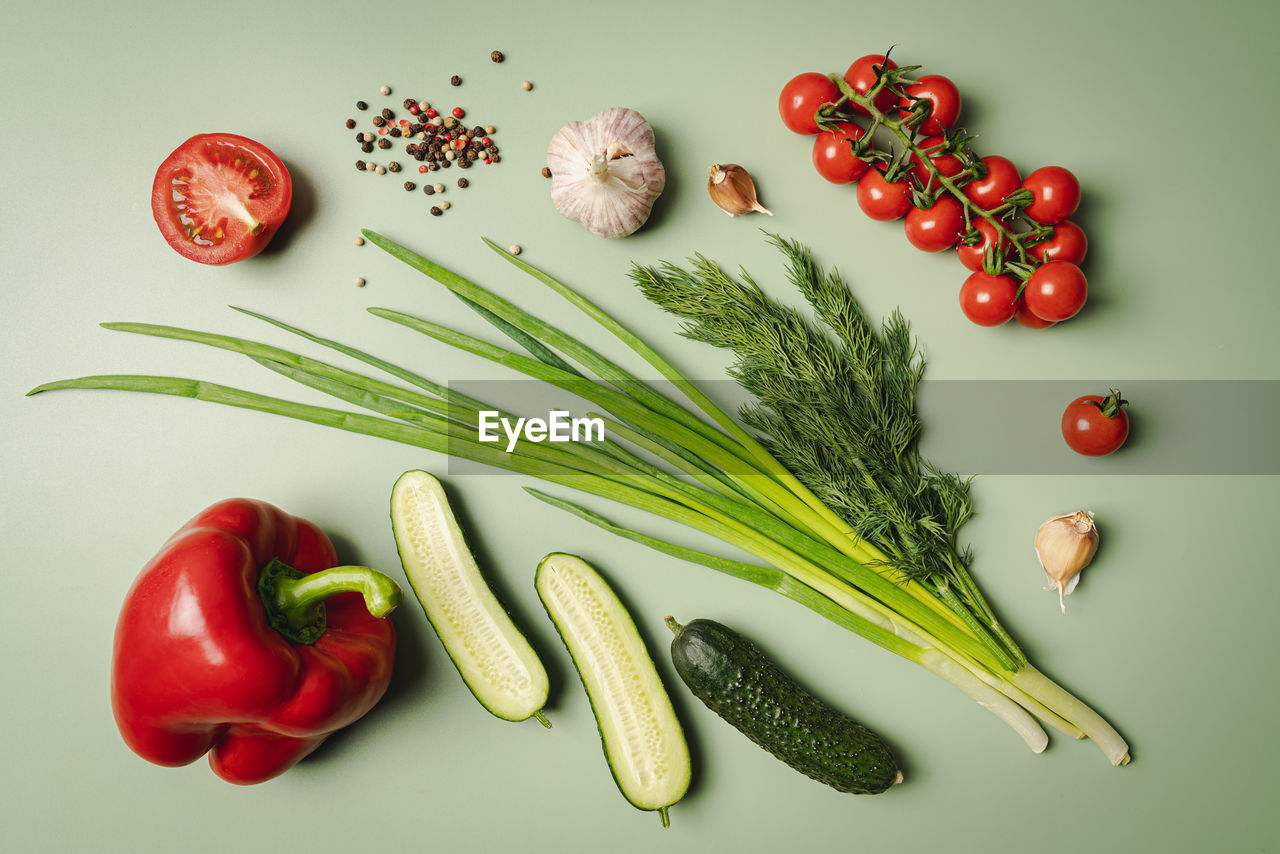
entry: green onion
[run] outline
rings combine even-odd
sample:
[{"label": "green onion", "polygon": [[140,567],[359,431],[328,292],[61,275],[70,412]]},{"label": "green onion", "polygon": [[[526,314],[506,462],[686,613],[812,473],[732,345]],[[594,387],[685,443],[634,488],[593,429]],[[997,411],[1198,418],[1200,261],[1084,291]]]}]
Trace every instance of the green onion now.
[{"label": "green onion", "polygon": [[132,323],[104,324],[108,329],[189,341],[241,353],[271,370],[365,412],[298,403],[190,378],[122,375],[91,376],[40,385],[29,394],[58,389],[113,389],[175,395],[265,412],[403,443],[509,470],[677,522],[755,557],[760,565],[723,557],[667,542],[613,522],[580,504],[530,488],[532,496],[601,528],[661,552],[773,590],[858,635],[945,678],[1007,723],[1038,753],[1048,741],[1036,718],[1072,737],[1091,737],[1115,765],[1128,763],[1128,748],[1122,737],[1094,711],[1034,668],[997,622],[960,560],[947,560],[958,589],[896,574],[893,557],[856,532],[767,448],[640,338],[565,284],[485,240],[493,250],[592,318],[675,386],[693,408],[657,391],[617,363],[565,332],[482,287],[371,231],[363,232],[370,242],[444,285],[529,355],[509,350],[406,313],[383,308],[369,309],[374,315],[578,395],[608,412],[610,441],[551,445],[519,439],[511,453],[479,440],[477,430],[481,410],[504,411],[360,350],[251,312],[246,313],[314,344],[358,361],[391,379],[379,378],[261,342],[175,327]]}]

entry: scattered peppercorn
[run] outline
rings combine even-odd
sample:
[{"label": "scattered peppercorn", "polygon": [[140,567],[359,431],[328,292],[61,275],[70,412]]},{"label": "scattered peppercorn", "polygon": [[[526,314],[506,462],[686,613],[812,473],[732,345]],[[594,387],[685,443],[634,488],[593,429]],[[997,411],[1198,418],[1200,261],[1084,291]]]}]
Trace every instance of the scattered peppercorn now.
[{"label": "scattered peppercorn", "polygon": [[435,194],[435,190],[433,185],[427,184],[423,184],[423,193],[429,196]]},{"label": "scattered peppercorn", "polygon": [[367,103],[361,100],[357,101],[355,105],[357,110],[363,111],[368,109]]},{"label": "scattered peppercorn", "polygon": [[395,137],[401,137],[402,135],[401,129],[397,127],[392,127],[389,131],[390,136]]},{"label": "scattered peppercorn", "polygon": [[362,135],[364,142],[371,142],[375,139],[374,134],[368,132],[364,132]]},{"label": "scattered peppercorn", "polygon": [[428,172],[428,168],[425,164],[418,167],[418,172],[421,174]]},{"label": "scattered peppercorn", "polygon": [[513,255],[519,255],[522,251],[520,246],[516,244],[511,244],[508,248],[508,252]]},{"label": "scattered peppercorn", "polygon": [[544,166],[541,171],[541,173],[544,178],[548,178],[552,177],[552,173],[549,167]]},{"label": "scattered peppercorn", "polygon": [[362,277],[356,277],[354,281],[355,286],[360,287],[365,287],[367,281]]},{"label": "scattered peppercorn", "polygon": [[460,86],[462,82],[461,77],[457,75],[453,75],[450,79],[450,84],[453,86]]},{"label": "scattered peppercorn", "polygon": [[492,134],[496,132],[496,128],[491,125],[486,125],[484,128],[484,132],[487,134]]},{"label": "scattered peppercorn", "polygon": [[472,160],[469,158],[471,154],[474,154],[474,152],[470,152],[468,156],[461,158],[456,161],[459,167],[463,169],[469,168],[472,164]]},{"label": "scattered peppercorn", "polygon": [[403,186],[406,191],[413,191],[416,187],[415,183],[411,181],[405,181]]},{"label": "scattered peppercorn", "polygon": [[376,127],[381,128],[385,126],[386,120],[381,116],[374,116],[372,120],[372,124]]},{"label": "scattered peppercorn", "polygon": [[437,206],[431,206],[430,211],[431,215],[436,216],[441,216],[443,212],[441,208]]},{"label": "scattered peppercorn", "polygon": [[358,171],[363,171],[367,168],[366,163],[362,160],[358,160],[355,162],[355,166]]},{"label": "scattered peppercorn", "polygon": [[381,111],[381,115],[384,119],[389,121],[393,119],[395,115],[393,111],[389,108],[385,108]]},{"label": "scattered peppercorn", "polygon": [[378,140],[377,145],[380,149],[389,149],[391,146],[390,140],[385,138]]},{"label": "scattered peppercorn", "polygon": [[408,110],[416,107],[416,101],[411,98],[406,98],[402,105],[404,109]]},{"label": "scattered peppercorn", "polygon": [[521,88],[526,91],[530,91],[533,87],[533,85],[530,81],[526,80],[521,82]]},{"label": "scattered peppercorn", "polygon": [[354,245],[358,247],[364,245],[365,241],[362,236],[356,236],[354,239]]},{"label": "scattered peppercorn", "polygon": [[455,107],[451,112],[454,118],[459,119],[463,118],[466,112],[460,107]]},{"label": "scattered peppercorn", "polygon": [[346,119],[345,125],[347,129],[353,129],[356,127],[356,123],[354,119]]},{"label": "scattered peppercorn", "polygon": [[388,170],[392,172],[399,172],[401,168],[400,164],[396,161],[392,161],[387,166]]},{"label": "scattered peppercorn", "polygon": [[370,153],[373,151],[374,147],[372,142],[365,141],[361,144],[361,148],[364,153]]},{"label": "scattered peppercorn", "polygon": [[468,180],[464,177],[460,177],[457,181],[457,186],[460,188],[465,188],[469,186]]},{"label": "scattered peppercorn", "polygon": [[377,165],[375,168],[375,172],[380,175],[385,174],[386,170],[382,165]]},{"label": "scattered peppercorn", "polygon": [[437,183],[433,185],[433,190],[438,193],[442,193],[446,190],[444,184],[440,183]]},{"label": "scattered peppercorn", "polygon": [[382,85],[380,89],[381,94],[385,96],[391,94],[391,88],[386,85]]},{"label": "scattered peppercorn", "polygon": [[446,210],[450,208],[452,204],[446,200],[441,202],[439,206],[441,210]]},{"label": "scattered peppercorn", "polygon": [[495,50],[491,54],[491,60],[495,63],[500,63],[505,59],[504,55],[501,51]]}]

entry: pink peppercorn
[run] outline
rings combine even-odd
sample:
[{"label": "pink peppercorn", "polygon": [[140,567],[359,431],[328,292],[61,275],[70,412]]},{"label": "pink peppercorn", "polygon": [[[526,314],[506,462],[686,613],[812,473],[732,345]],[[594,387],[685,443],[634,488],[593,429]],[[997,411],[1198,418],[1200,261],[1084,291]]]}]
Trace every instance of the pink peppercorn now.
[{"label": "pink peppercorn", "polygon": [[385,135],[388,133],[388,129],[384,126],[379,128],[378,127],[378,131],[379,135]]},{"label": "pink peppercorn", "polygon": [[463,109],[459,107],[455,107],[452,111],[452,115],[456,118],[460,119],[464,117],[465,113]]},{"label": "pink peppercorn", "polygon": [[435,118],[438,116],[438,112],[433,108],[428,108],[426,113],[427,118]]},{"label": "pink peppercorn", "polygon": [[428,167],[424,164],[418,167],[419,174],[420,173],[425,173],[428,171]]},{"label": "pink peppercorn", "polygon": [[481,143],[484,147],[488,147],[492,145],[492,141],[489,136],[485,136],[481,141]]}]

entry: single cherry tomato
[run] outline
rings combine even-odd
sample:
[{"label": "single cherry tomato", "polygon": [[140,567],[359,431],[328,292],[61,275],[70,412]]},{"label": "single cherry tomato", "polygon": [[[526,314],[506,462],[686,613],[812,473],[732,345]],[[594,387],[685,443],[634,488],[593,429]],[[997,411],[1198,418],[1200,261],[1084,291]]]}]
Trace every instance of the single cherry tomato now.
[{"label": "single cherry tomato", "polygon": [[1006,158],[996,155],[990,155],[981,159],[987,170],[985,177],[971,181],[963,187],[963,192],[975,204],[985,210],[992,210],[1003,205],[1005,196],[1019,189],[1021,185],[1021,178],[1015,165]]},{"label": "single cherry tomato", "polygon": [[813,161],[816,171],[827,180],[839,184],[847,184],[859,180],[870,167],[868,163],[855,156],[852,152],[853,142],[865,136],[865,129],[854,123],[848,122],[837,125],[838,131],[822,131],[815,139],[813,149]]},{"label": "single cherry tomato", "polygon": [[1128,402],[1123,399],[1117,390],[1112,389],[1106,397],[1095,395],[1082,396],[1071,402],[1063,413],[1061,424],[1062,434],[1068,445],[1077,453],[1090,456],[1103,456],[1114,452],[1123,445],[1129,434],[1129,418],[1124,408]]},{"label": "single cherry tomato", "polygon": [[1027,308],[1024,296],[1020,295],[1016,300],[1014,318],[1020,324],[1025,327],[1035,329],[1047,328],[1055,325],[1054,322],[1045,320],[1036,316]]},{"label": "single cherry tomato", "polygon": [[1048,239],[1028,247],[1027,254],[1037,262],[1057,260],[1079,265],[1087,255],[1088,243],[1087,238],[1083,230],[1073,222],[1065,221],[1054,226]]},{"label": "single cherry tomato", "polygon": [[823,104],[838,101],[841,95],[837,85],[825,75],[815,72],[805,72],[791,79],[783,88],[779,98],[779,112],[784,123],[793,132],[801,134],[817,134],[821,130],[814,119],[814,115]]},{"label": "single cherry tomato", "polygon": [[984,326],[996,326],[1004,324],[1014,316],[1018,284],[1011,276],[1005,275],[992,276],[980,271],[972,273],[965,281],[960,291],[960,304],[963,312],[973,323]]},{"label": "single cherry tomato", "polygon": [[1007,254],[1009,247],[1008,242],[1004,235],[999,233],[991,223],[984,219],[974,218],[970,224],[979,236],[978,242],[971,244],[960,243],[956,250],[957,256],[962,264],[968,269],[975,272],[983,269],[984,256],[988,246],[996,245],[996,251],[1002,256]]},{"label": "single cherry tomato", "polygon": [[883,221],[891,221],[901,218],[913,208],[908,177],[904,176],[893,182],[887,181],[882,173],[875,169],[869,169],[857,184],[857,198],[859,206],[867,216],[874,220]]},{"label": "single cherry tomato", "polygon": [[264,249],[289,212],[292,196],[291,175],[278,157],[265,146],[246,137],[225,133],[194,135],[175,150],[161,163],[153,182],[151,204],[154,219],[168,244],[185,257],[204,264],[221,265],[249,258]]},{"label": "single cherry tomato", "polygon": [[1024,179],[1021,186],[1032,194],[1032,202],[1024,208],[1024,213],[1038,224],[1054,225],[1066,221],[1077,209],[1081,196],[1080,184],[1072,172],[1062,167],[1048,166],[1035,170]]},{"label": "single cherry tomato", "polygon": [[[940,173],[949,178],[959,174],[964,168],[962,161],[956,156],[952,154],[929,154],[935,149],[939,150],[945,143],[945,139],[940,136],[924,138],[919,142],[919,146],[926,154],[929,160]],[[911,173],[918,182],[920,187],[934,189],[938,188],[939,184],[930,171],[917,155],[911,154]]]},{"label": "single cherry tomato", "polygon": [[927,100],[931,106],[930,112],[917,128],[919,133],[927,135],[940,135],[946,129],[955,125],[961,111],[961,99],[958,89],[950,79],[942,75],[932,74],[923,76],[904,88],[905,96],[899,100],[899,110],[904,115],[911,112],[916,103],[912,98]]},{"label": "single cherry tomato", "polygon": [[1076,265],[1063,261],[1050,261],[1037,268],[1028,279],[1023,293],[1028,309],[1041,319],[1056,322],[1071,318],[1082,309],[1087,299],[1087,281],[1082,271]]},{"label": "single cherry tomato", "polygon": [[909,242],[918,249],[928,252],[938,252],[954,246],[964,229],[964,212],[962,204],[952,196],[943,195],[936,200],[933,205],[927,208],[913,207],[906,215],[904,229]]},{"label": "single cherry tomato", "polygon": [[[845,82],[860,94],[866,95],[877,81],[877,68],[884,70],[898,68],[897,64],[883,55],[878,54],[861,57],[853,62],[844,75]],[[886,113],[897,103],[898,97],[887,86],[878,93],[873,104],[882,113]],[[851,102],[847,105],[855,113],[861,115],[870,115],[869,111]]]}]

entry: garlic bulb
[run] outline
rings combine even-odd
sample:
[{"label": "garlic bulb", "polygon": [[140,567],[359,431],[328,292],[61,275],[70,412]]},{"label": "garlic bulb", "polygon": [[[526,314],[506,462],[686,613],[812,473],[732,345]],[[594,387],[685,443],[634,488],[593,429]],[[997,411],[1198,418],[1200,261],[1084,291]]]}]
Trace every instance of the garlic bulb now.
[{"label": "garlic bulb", "polygon": [[1074,590],[1079,580],[1079,574],[1092,560],[1098,548],[1099,537],[1091,511],[1076,511],[1048,519],[1037,530],[1035,541],[1036,554],[1049,580],[1048,590],[1059,590],[1061,610],[1065,613],[1065,596]]},{"label": "garlic bulb", "polygon": [[580,223],[594,234],[609,238],[626,236],[637,230],[647,219],[654,203],[665,187],[665,169],[655,153],[655,138],[651,127],[638,112],[624,108],[609,108],[582,122],[573,122],[560,129],[550,141],[546,161],[552,175],[551,198],[557,210],[566,217]]}]

